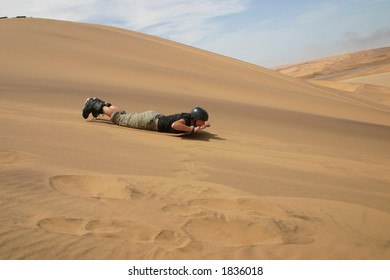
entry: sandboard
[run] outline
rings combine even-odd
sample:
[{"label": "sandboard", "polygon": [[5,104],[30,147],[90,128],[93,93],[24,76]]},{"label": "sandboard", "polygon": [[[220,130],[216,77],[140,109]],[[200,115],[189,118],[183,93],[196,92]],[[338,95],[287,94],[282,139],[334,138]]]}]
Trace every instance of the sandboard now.
[{"label": "sandboard", "polygon": [[184,133],[164,133],[169,136],[180,137],[184,137],[194,135],[193,133],[188,133],[182,132]]}]

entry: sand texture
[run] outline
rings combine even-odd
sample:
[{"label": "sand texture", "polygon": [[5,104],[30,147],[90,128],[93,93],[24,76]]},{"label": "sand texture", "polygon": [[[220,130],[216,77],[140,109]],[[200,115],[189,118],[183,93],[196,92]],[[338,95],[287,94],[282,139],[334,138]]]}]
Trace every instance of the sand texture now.
[{"label": "sand texture", "polygon": [[[333,87],[315,83],[198,49],[138,33],[111,27],[41,19],[0,19],[0,105],[0,259],[390,259],[390,116],[389,89],[383,85],[348,84],[340,80],[327,80]],[[115,126],[106,118],[84,120],[80,113],[85,99],[94,95],[131,112],[154,110],[167,114],[191,111],[194,106],[202,106],[209,111],[211,127],[199,134],[177,137],[161,133]],[[381,74],[367,71],[367,76]]]}]

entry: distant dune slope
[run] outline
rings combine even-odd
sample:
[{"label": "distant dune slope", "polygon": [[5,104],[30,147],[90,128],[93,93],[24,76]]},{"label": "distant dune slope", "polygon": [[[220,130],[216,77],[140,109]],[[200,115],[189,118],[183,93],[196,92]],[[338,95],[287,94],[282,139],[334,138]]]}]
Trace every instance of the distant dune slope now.
[{"label": "distant dune slope", "polygon": [[390,105],[390,47],[364,51],[348,54],[324,58],[317,60],[295,65],[285,66],[275,68],[275,70],[281,73],[306,80],[314,84],[334,89],[350,92],[356,97],[358,96],[367,98],[376,103],[388,106]]},{"label": "distant dune slope", "polygon": [[342,79],[349,76],[354,76],[365,75],[388,72],[390,71],[390,47],[383,48],[364,51],[348,54],[329,57],[324,58],[295,65],[284,66],[276,67],[275,70],[291,76],[307,79]]}]

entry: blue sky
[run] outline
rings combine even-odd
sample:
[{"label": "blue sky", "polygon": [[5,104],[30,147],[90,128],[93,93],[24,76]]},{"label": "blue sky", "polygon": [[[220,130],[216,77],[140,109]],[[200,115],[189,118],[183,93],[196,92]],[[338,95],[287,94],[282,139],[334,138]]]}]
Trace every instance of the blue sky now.
[{"label": "blue sky", "polygon": [[204,49],[266,67],[302,62],[327,56],[386,46],[390,46],[390,0],[244,0],[46,0],[0,0],[0,16],[14,17],[18,15],[110,25],[145,33]]}]

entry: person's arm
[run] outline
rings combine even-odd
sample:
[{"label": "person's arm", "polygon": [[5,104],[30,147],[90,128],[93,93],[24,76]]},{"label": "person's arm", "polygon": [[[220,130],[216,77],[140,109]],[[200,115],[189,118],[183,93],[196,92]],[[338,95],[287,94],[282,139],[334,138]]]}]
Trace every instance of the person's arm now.
[{"label": "person's arm", "polygon": [[194,132],[193,131],[193,127],[187,126],[184,119],[179,119],[181,120],[178,120],[173,123],[172,123],[171,127],[176,130],[179,131],[190,133]]},{"label": "person's arm", "polygon": [[180,120],[174,122],[171,127],[176,130],[181,131],[188,133],[194,133],[199,132],[204,129],[210,126],[210,123],[206,121],[204,125],[195,127],[196,126],[187,126],[184,119],[180,119]]}]

